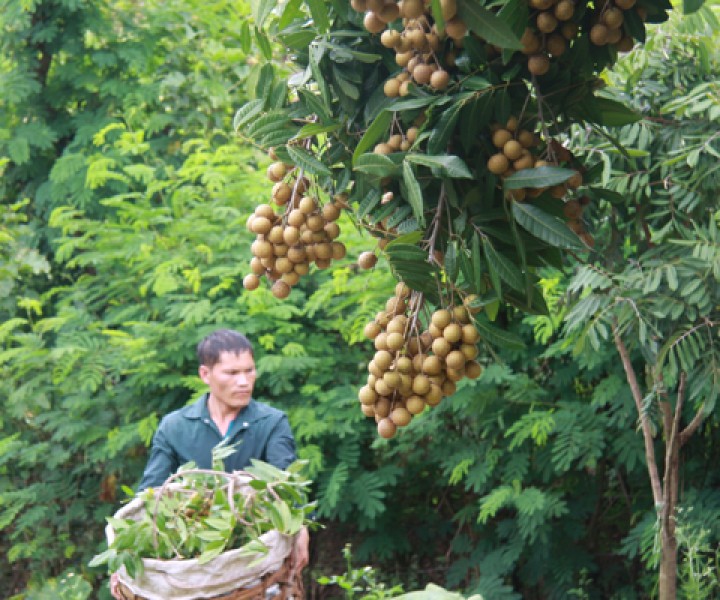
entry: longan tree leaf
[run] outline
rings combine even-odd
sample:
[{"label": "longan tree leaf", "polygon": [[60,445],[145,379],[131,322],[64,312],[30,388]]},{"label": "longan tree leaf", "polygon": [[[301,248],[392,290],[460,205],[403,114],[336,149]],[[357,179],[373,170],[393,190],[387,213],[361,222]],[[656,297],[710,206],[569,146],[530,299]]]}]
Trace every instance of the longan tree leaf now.
[{"label": "longan tree leaf", "polygon": [[514,263],[495,249],[487,237],[483,239],[483,246],[486,258],[490,269],[498,274],[501,279],[507,283],[514,289],[520,291],[525,291],[525,279],[522,273]]},{"label": "longan tree leaf", "polygon": [[608,127],[618,127],[639,121],[642,117],[639,113],[633,110],[624,104],[608,98],[589,95],[582,99],[584,100],[572,106],[572,112],[574,117],[591,123]]},{"label": "longan tree leaf", "polygon": [[296,146],[288,146],[287,149],[290,156],[294,164],[305,170],[309,173],[315,175],[327,176],[331,175],[331,171],[327,166],[304,149]]},{"label": "longan tree leaf", "polygon": [[575,175],[576,171],[560,167],[543,166],[535,168],[522,169],[504,180],[503,186],[506,191],[511,190],[527,188],[542,188],[557,185],[566,181]]},{"label": "longan tree leaf", "polygon": [[354,166],[354,170],[378,177],[396,176],[399,172],[399,165],[395,163],[392,159],[385,155],[369,153],[365,153],[359,157]]},{"label": "longan tree leaf", "polygon": [[455,129],[456,124],[464,104],[463,102],[459,101],[444,110],[436,126],[431,132],[427,147],[428,154],[432,155],[441,153],[445,150],[449,140]]},{"label": "longan tree leaf", "polygon": [[578,236],[567,227],[560,219],[548,214],[533,204],[514,202],[512,206],[513,215],[517,223],[536,237],[556,247],[572,249],[582,249],[583,245]]},{"label": "longan tree leaf", "polygon": [[307,3],[314,22],[318,30],[322,33],[326,33],[330,26],[327,8],[327,3],[322,0],[307,0]]},{"label": "longan tree leaf", "polygon": [[403,164],[403,180],[407,194],[407,199],[413,211],[415,217],[420,225],[424,227],[424,217],[423,213],[424,209],[422,190],[411,165],[404,161]]},{"label": "longan tree leaf", "polygon": [[387,134],[389,126],[392,120],[393,116],[392,112],[382,111],[378,115],[366,130],[356,147],[352,160],[354,166],[358,158],[371,148],[377,141]]},{"label": "longan tree leaf", "polygon": [[479,6],[475,0],[458,0],[458,10],[459,14],[470,30],[490,43],[501,48],[521,50],[522,46],[519,39],[513,32],[511,28],[504,20],[483,7]]},{"label": "longan tree leaf", "polygon": [[237,110],[233,122],[233,126],[236,131],[241,128],[252,119],[263,111],[264,103],[264,99],[255,99],[250,101]]},{"label": "longan tree leaf", "polygon": [[511,332],[499,328],[491,324],[487,317],[483,313],[475,318],[474,324],[483,339],[492,345],[502,348],[521,350],[525,348],[525,345],[521,338]]},{"label": "longan tree leaf", "polygon": [[472,174],[464,161],[457,156],[451,155],[440,155],[434,156],[415,153],[406,155],[405,160],[412,163],[429,167],[438,170],[440,175],[455,178],[472,178]]}]

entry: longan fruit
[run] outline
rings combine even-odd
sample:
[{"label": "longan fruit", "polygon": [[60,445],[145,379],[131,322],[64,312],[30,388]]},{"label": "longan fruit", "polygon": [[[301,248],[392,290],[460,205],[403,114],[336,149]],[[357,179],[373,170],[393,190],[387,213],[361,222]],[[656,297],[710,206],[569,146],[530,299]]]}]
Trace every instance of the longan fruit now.
[{"label": "longan fruit", "polygon": [[528,28],[526,28],[524,33],[520,40],[523,47],[522,52],[527,55],[534,54],[540,50],[541,46],[541,42],[540,37],[536,35],[534,31]]},{"label": "longan fruit", "polygon": [[281,279],[279,279],[272,285],[271,290],[273,296],[279,299],[283,299],[288,297],[292,288],[286,282]]},{"label": "longan fruit", "polygon": [[451,323],[443,329],[443,338],[452,344],[459,341],[462,337],[462,329],[460,325],[456,323]]},{"label": "longan fruit", "polygon": [[437,71],[433,72],[430,78],[430,84],[432,88],[438,90],[442,90],[446,89],[448,85],[450,80],[450,76],[448,72],[442,69],[438,69]]},{"label": "longan fruit", "polygon": [[373,340],[381,333],[382,329],[376,322],[372,321],[367,323],[365,327],[363,332],[366,338]]},{"label": "longan fruit", "polygon": [[536,22],[538,30],[545,34],[553,32],[558,26],[558,21],[556,17],[552,13],[548,12],[541,12],[537,17]]},{"label": "longan fruit", "polygon": [[466,363],[466,359],[463,353],[459,350],[452,350],[445,358],[445,362],[448,367],[456,370],[460,370],[464,368]]},{"label": "longan fruit", "polygon": [[580,203],[575,198],[570,200],[566,201],[563,207],[563,213],[566,218],[571,219],[576,219],[580,217],[582,213],[582,207]]},{"label": "longan fruit", "polygon": [[579,30],[579,26],[573,22],[566,22],[561,25],[560,32],[566,40],[571,40],[576,37]]},{"label": "longan fruit", "polygon": [[243,282],[243,287],[250,291],[254,290],[258,288],[260,283],[260,279],[256,273],[250,273],[244,277]]},{"label": "longan fruit", "polygon": [[374,34],[380,33],[386,29],[386,23],[380,19],[378,15],[372,11],[368,11],[365,15],[363,22],[364,27],[371,33]]},{"label": "longan fruit", "polygon": [[292,194],[292,190],[290,186],[284,182],[280,181],[276,182],[272,189],[272,198],[275,203],[279,205],[283,205],[288,202]]},{"label": "longan fruit", "polygon": [[453,18],[457,13],[457,5],[456,0],[440,0],[441,10],[444,20],[447,21]]},{"label": "longan fruit", "polygon": [[452,349],[452,345],[445,337],[439,337],[433,341],[431,347],[434,354],[439,357],[445,357]]},{"label": "longan fruit", "polygon": [[624,15],[622,10],[618,8],[614,7],[610,7],[602,14],[601,18],[604,24],[610,29],[616,29],[622,26],[624,19]]},{"label": "longan fruit", "polygon": [[590,31],[590,38],[593,44],[600,46],[607,44],[608,40],[608,28],[605,24],[598,23],[593,26]]},{"label": "longan fruit", "polygon": [[560,34],[554,33],[547,38],[545,47],[547,52],[551,55],[555,57],[560,56],[566,51],[567,47],[567,42],[564,37]]},{"label": "longan fruit", "polygon": [[279,161],[270,164],[267,170],[267,178],[274,182],[279,182],[287,174],[287,170],[285,164]]},{"label": "longan fruit", "polygon": [[523,148],[523,152],[519,158],[513,162],[513,168],[517,171],[534,167],[534,158],[530,152]]},{"label": "longan fruit", "polygon": [[431,319],[431,323],[437,327],[441,330],[450,324],[452,316],[449,310],[445,309],[438,309],[432,314]]},{"label": "longan fruit", "polygon": [[634,6],[635,6],[636,2],[636,0],[615,0],[615,5],[619,8],[623,10],[628,10]]},{"label": "longan fruit", "polygon": [[523,148],[521,144],[517,140],[511,139],[505,143],[502,149],[503,153],[509,161],[513,161],[518,159],[522,156]]},{"label": "longan fruit", "polygon": [[465,375],[470,379],[476,379],[482,374],[483,370],[482,366],[478,362],[473,360],[466,363],[465,368]]},{"label": "longan fruit", "polygon": [[411,415],[416,415],[422,413],[426,406],[424,398],[417,395],[413,395],[405,400],[406,408]]},{"label": "longan fruit", "polygon": [[384,155],[390,154],[394,152],[393,148],[386,143],[382,142],[376,145],[373,150],[375,154],[379,154]]},{"label": "longan fruit", "polygon": [[[390,439],[394,437],[396,433],[397,428],[394,422],[388,417],[383,417],[385,418],[380,419],[377,425],[378,434],[383,438]],[[377,406],[376,404],[375,413],[379,414],[377,410]]]},{"label": "longan fruit", "polygon": [[495,147],[499,149],[503,148],[506,143],[513,139],[513,136],[511,132],[501,127],[492,134],[492,142]]},{"label": "longan fruit", "polygon": [[431,383],[428,377],[422,374],[418,374],[413,378],[412,387],[413,392],[418,395],[422,396],[426,394],[430,391],[431,387]]},{"label": "longan fruit", "polygon": [[573,17],[575,9],[574,2],[571,0],[561,0],[554,6],[554,15],[558,20],[563,21],[567,21]]},{"label": "longan fruit", "polygon": [[528,69],[530,73],[536,76],[541,76],[545,74],[549,71],[550,67],[550,60],[546,55],[542,54],[536,54],[529,57],[528,62]]},{"label": "longan fruit", "polygon": [[618,52],[630,52],[634,46],[634,42],[631,36],[625,35],[616,43],[616,48]]},{"label": "longan fruit", "polygon": [[502,153],[497,153],[488,160],[487,167],[490,172],[496,175],[500,175],[506,171],[509,166],[509,162],[506,156]]},{"label": "longan fruit", "polygon": [[365,12],[367,9],[367,0],[351,0],[350,4],[355,11],[360,12]]},{"label": "longan fruit", "polygon": [[377,400],[374,406],[376,415],[380,417],[380,418],[384,418],[388,416],[390,412],[390,404],[387,398],[382,397]]},{"label": "longan fruit", "polygon": [[393,98],[398,97],[400,94],[401,83],[395,78],[390,78],[384,83],[383,87],[383,91],[386,97]]},{"label": "longan fruit", "polygon": [[447,35],[455,41],[459,41],[466,35],[467,31],[467,27],[465,23],[460,19],[457,16],[453,18],[446,21],[445,26],[445,31]]},{"label": "longan fruit", "polygon": [[412,76],[416,83],[423,85],[429,83],[432,75],[432,70],[430,66],[425,64],[418,64],[412,71]]},{"label": "longan fruit", "polygon": [[476,344],[480,338],[480,334],[476,328],[473,324],[467,324],[462,327],[462,342],[465,344]]},{"label": "longan fruit", "polygon": [[390,0],[385,2],[383,6],[377,14],[380,20],[387,24],[395,20],[399,17],[400,13],[399,7],[394,0]]}]

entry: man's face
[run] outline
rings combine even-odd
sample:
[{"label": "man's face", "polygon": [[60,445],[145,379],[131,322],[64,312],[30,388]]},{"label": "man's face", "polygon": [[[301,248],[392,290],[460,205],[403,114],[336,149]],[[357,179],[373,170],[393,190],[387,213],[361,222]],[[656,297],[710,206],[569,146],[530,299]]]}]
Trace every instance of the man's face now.
[{"label": "man's face", "polygon": [[199,366],[199,374],[204,383],[209,386],[211,397],[220,404],[231,410],[238,410],[247,406],[250,401],[256,377],[255,363],[252,354],[248,352],[243,352],[238,354],[229,352],[221,352],[219,361],[211,367],[204,365]]}]

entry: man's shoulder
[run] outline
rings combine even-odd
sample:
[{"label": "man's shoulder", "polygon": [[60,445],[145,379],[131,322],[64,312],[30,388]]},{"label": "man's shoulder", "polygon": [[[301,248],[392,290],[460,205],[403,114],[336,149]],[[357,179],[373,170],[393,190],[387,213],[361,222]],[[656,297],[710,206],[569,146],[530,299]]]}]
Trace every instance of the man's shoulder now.
[{"label": "man's shoulder", "polygon": [[177,409],[168,413],[162,418],[161,425],[168,427],[173,427],[191,420],[200,419],[202,416],[202,408],[204,399],[204,395],[192,403]]},{"label": "man's shoulder", "polygon": [[258,420],[267,418],[280,419],[286,416],[285,412],[261,401],[253,400],[253,406],[254,418]]}]

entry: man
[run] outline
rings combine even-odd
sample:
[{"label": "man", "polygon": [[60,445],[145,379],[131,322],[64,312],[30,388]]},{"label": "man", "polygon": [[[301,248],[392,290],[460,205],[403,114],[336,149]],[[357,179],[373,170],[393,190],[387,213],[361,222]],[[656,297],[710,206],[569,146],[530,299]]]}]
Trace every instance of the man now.
[{"label": "man", "polygon": [[[286,416],[283,412],[253,399],[252,394],[256,378],[256,372],[252,345],[244,335],[230,329],[221,329],[210,334],[198,344],[199,376],[208,387],[208,391],[192,404],[166,415],[161,421],[153,439],[150,455],[139,488],[158,487],[183,464],[192,461],[200,468],[212,468],[212,449],[223,440],[232,445],[239,442],[236,452],[223,461],[227,472],[244,469],[254,457],[284,470],[296,459],[294,439]],[[291,558],[292,567],[298,576],[309,560],[309,533],[304,529],[299,533]],[[110,585],[112,595],[120,600],[117,578],[113,574]]]}]

